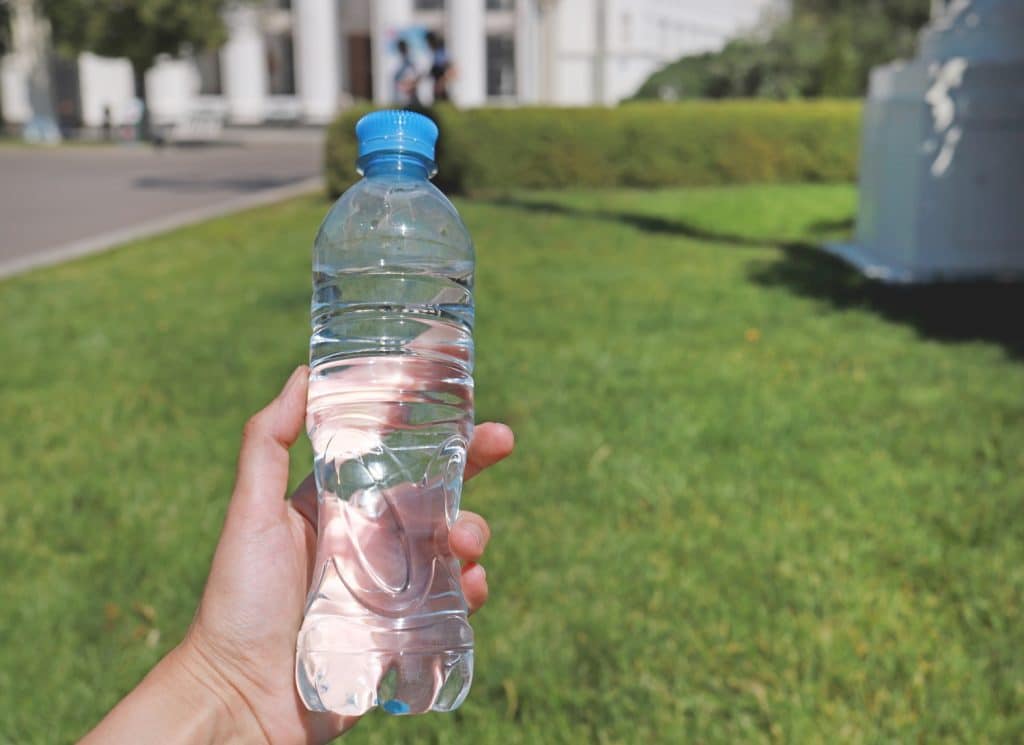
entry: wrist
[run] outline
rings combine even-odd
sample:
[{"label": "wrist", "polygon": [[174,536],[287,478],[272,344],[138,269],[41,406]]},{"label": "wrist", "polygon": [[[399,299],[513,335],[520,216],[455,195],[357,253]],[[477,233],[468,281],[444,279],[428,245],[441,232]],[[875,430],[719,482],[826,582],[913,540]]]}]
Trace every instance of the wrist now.
[{"label": "wrist", "polygon": [[167,654],[150,672],[82,741],[82,745],[113,742],[156,743],[163,745],[181,745],[237,743],[261,743],[266,741],[263,731],[240,695],[224,684],[216,670],[207,669],[200,656],[184,643]]},{"label": "wrist", "polygon": [[189,742],[218,743],[263,743],[268,741],[257,718],[241,693],[193,642],[189,637],[164,658],[154,671],[162,677],[162,685],[169,694],[177,698],[187,710],[194,712],[192,716],[193,732]]}]

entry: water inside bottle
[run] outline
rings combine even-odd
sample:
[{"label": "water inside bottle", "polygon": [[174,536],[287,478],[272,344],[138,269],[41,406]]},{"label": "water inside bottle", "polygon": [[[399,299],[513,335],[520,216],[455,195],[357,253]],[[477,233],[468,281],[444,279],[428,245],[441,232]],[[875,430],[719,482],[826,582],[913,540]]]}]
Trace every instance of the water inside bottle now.
[{"label": "water inside bottle", "polygon": [[315,572],[297,647],[296,681],[301,696],[308,709],[357,715],[376,705],[395,715],[456,709],[468,692],[473,672],[473,637],[459,583],[459,564],[448,546],[448,531],[457,514],[467,447],[472,431],[473,381],[471,264],[430,272],[412,267],[337,272],[315,271],[307,429],[314,449],[319,525]]}]

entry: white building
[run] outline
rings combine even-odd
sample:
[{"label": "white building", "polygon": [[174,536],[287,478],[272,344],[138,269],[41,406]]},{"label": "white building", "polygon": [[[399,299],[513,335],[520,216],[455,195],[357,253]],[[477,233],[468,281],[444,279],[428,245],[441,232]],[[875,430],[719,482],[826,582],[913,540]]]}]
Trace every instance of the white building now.
[{"label": "white building", "polygon": [[[384,106],[392,102],[392,80],[399,62],[395,44],[400,37],[411,41],[419,68],[429,68],[429,56],[420,43],[426,29],[441,33],[457,71],[451,94],[457,105],[518,104],[579,105],[613,104],[631,95],[652,71],[682,56],[717,49],[740,32],[754,27],[765,8],[779,4],[779,0],[460,0],[267,0],[263,5],[239,4],[225,12],[228,40],[221,50],[182,60],[163,59],[147,74],[147,94],[154,121],[172,121],[194,116],[219,117],[236,124],[256,124],[285,120],[324,123],[354,100],[367,99]],[[122,110],[120,103],[107,101],[101,106],[82,100],[81,111]],[[4,75],[4,85],[10,87],[15,74]],[[97,87],[82,85],[82,98]],[[95,78],[96,59],[87,74]]]}]

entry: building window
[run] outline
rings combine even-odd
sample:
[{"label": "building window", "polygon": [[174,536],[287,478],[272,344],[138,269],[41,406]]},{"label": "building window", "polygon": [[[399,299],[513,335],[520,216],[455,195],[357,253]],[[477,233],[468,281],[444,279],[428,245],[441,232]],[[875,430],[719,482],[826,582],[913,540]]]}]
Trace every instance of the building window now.
[{"label": "building window", "polygon": [[293,42],[291,32],[269,35],[266,40],[267,50],[267,65],[270,95],[292,95],[296,94],[293,57]]},{"label": "building window", "polygon": [[495,36],[487,36],[486,49],[487,95],[491,97],[511,97],[516,95],[515,75],[514,40],[512,36],[507,35]]},{"label": "building window", "polygon": [[486,0],[486,9],[494,11],[510,11],[514,10],[515,4],[515,0]]},{"label": "building window", "polygon": [[444,0],[415,0],[415,10],[420,11],[425,11],[444,10]]},{"label": "building window", "polygon": [[346,45],[348,52],[348,64],[347,68],[348,80],[348,90],[356,100],[372,100],[373,83],[372,68],[371,39],[369,34],[354,34],[348,36]]}]

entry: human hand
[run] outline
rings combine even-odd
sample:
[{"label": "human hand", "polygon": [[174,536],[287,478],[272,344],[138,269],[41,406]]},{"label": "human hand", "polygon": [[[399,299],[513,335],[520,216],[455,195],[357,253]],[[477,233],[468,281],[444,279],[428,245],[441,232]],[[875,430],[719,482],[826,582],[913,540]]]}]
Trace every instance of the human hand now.
[{"label": "human hand", "polygon": [[[294,686],[295,645],[315,560],[317,504],[312,476],[305,479],[289,500],[285,500],[289,463],[288,450],[303,430],[309,370],[303,366],[295,371],[279,395],[247,423],[243,437],[236,484],[199,608],[186,637],[88,737],[86,741],[222,742],[325,743],[353,726],[358,718],[310,712],[302,705]],[[489,527],[480,515],[463,511],[450,532],[450,549],[465,563],[460,582],[471,611],[478,609],[488,598],[484,569],[477,562],[489,538]],[[489,423],[477,426],[467,456],[466,479],[509,455],[514,437],[505,425]]]}]

